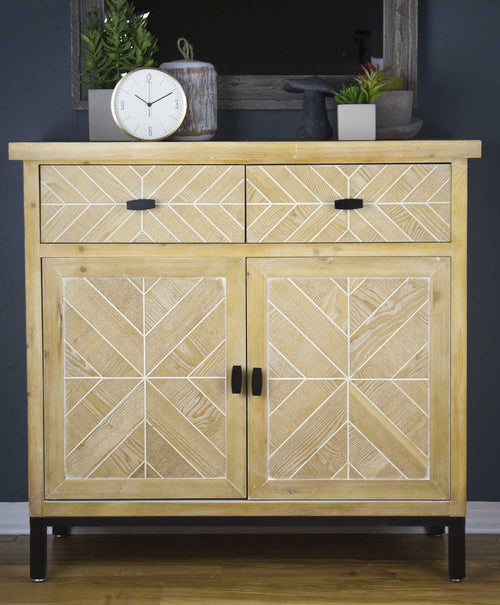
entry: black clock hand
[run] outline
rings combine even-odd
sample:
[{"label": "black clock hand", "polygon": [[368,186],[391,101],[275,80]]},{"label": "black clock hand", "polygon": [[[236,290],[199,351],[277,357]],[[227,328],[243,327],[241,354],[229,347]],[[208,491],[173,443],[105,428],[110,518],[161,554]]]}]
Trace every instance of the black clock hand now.
[{"label": "black clock hand", "polygon": [[148,105],[149,108],[151,105],[152,104],[148,102],[141,98],[139,95],[135,94],[135,96]]},{"label": "black clock hand", "polygon": [[167,97],[173,93],[173,91],[171,91],[171,92],[157,99],[151,103],[151,105]]},{"label": "black clock hand", "polygon": [[151,74],[148,74],[147,78],[148,84],[148,117],[151,117],[151,105],[152,107],[151,98],[151,78],[152,78]]}]

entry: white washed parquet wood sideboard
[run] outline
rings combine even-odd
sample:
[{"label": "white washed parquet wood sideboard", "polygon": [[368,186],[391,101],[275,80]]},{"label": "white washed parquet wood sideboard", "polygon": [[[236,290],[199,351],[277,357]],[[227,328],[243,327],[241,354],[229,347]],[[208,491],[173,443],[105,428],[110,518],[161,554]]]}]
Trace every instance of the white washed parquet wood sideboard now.
[{"label": "white washed parquet wood sideboard", "polygon": [[382,142],[184,143],[15,143],[10,146],[10,158],[24,161],[27,307],[30,513],[32,522],[32,577],[44,579],[46,528],[91,523],[176,521],[274,517],[330,523],[393,522],[449,527],[451,579],[464,577],[466,334],[466,195],[467,159],[481,156],[478,141],[386,141]]}]

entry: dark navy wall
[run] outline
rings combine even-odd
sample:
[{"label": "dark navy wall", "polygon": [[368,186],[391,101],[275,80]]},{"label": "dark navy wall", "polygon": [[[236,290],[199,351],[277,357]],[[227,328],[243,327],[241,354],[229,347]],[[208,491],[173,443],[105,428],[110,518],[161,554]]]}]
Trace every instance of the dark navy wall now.
[{"label": "dark navy wall", "polygon": [[500,462],[500,441],[497,428],[500,421],[500,397],[497,382],[500,377],[500,283],[500,123],[497,100],[500,96],[500,78],[497,74],[500,54],[497,30],[500,20],[500,3],[496,0],[421,0],[419,63],[419,113],[425,121],[422,136],[431,138],[480,138],[483,142],[483,159],[469,161],[469,280],[468,333],[469,337],[468,362],[468,497],[472,500],[500,500],[500,486],[498,466]]},{"label": "dark navy wall", "polygon": [[[500,484],[497,465],[500,461],[500,408],[497,383],[500,365],[500,323],[498,319],[500,266],[500,129],[498,105],[500,94],[498,24],[500,20],[500,2],[496,0],[420,0],[419,71],[419,106],[416,113],[425,120],[420,138],[479,138],[483,140],[483,159],[470,161],[469,306],[469,468],[469,500],[500,500]],[[0,501],[27,500],[24,317],[22,193],[22,171],[20,163],[7,162],[7,141],[66,141],[87,139],[87,114],[71,109],[70,76],[69,0],[0,0],[0,384]],[[293,140],[298,112],[220,112],[218,138],[229,140]]]}]

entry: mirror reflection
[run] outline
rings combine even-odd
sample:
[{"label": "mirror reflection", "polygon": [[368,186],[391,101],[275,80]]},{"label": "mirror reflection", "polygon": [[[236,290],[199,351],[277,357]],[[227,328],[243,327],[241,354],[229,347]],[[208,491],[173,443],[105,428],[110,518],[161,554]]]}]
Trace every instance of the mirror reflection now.
[{"label": "mirror reflection", "polygon": [[181,58],[177,49],[177,38],[186,37],[195,48],[195,58],[213,63],[219,75],[328,74],[346,75],[358,73],[363,62],[382,57],[383,0],[273,0],[243,0],[233,1],[221,0],[178,2],[167,2],[163,0],[134,0],[138,10],[150,11],[149,28],[159,39],[160,50],[158,54],[159,62]]}]

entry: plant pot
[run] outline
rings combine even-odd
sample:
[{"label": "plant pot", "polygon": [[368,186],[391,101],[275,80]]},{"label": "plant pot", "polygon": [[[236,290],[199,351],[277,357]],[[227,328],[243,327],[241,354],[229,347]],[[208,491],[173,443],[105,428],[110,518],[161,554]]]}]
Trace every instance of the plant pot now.
[{"label": "plant pot", "polygon": [[128,141],[135,140],[119,128],[114,121],[111,111],[111,97],[114,89],[90,89],[88,92],[89,118],[89,141]]},{"label": "plant pot", "polygon": [[413,91],[399,90],[393,91],[385,91],[382,95],[375,99],[377,128],[381,129],[396,126],[402,126],[410,123],[412,117],[413,101]]},{"label": "plant pot", "polygon": [[337,106],[338,128],[338,140],[375,140],[376,136],[376,108],[374,104],[341,104]]}]

